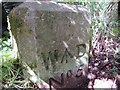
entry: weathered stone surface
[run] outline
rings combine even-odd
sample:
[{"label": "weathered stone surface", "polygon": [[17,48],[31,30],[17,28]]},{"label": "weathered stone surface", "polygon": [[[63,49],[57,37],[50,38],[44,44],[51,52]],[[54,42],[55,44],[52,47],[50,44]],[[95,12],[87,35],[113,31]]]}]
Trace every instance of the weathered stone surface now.
[{"label": "weathered stone surface", "polygon": [[87,65],[88,56],[88,52],[89,32],[89,26],[90,22],[89,13],[85,8],[81,6],[70,5],[51,3],[53,2],[32,2],[26,3],[26,2],[15,8],[10,12],[9,17],[11,26],[11,30],[16,39],[20,56],[20,60],[24,63],[24,62],[28,64],[36,73],[36,74],[44,80],[48,80],[48,78],[62,73],[66,73],[69,70],[73,70],[73,71],[78,69],[82,63]]}]

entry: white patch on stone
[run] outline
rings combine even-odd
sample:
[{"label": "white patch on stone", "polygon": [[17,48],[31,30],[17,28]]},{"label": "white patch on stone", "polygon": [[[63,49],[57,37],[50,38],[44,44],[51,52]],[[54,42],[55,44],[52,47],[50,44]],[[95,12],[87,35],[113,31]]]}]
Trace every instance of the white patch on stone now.
[{"label": "white patch on stone", "polygon": [[73,59],[74,58],[76,63],[76,67],[79,68],[79,67],[81,63],[80,64],[80,59],[75,57],[74,55]]},{"label": "white patch on stone", "polygon": [[41,4],[41,2],[39,1],[35,1],[39,4]]},{"label": "white patch on stone", "polygon": [[57,4],[59,5],[71,10],[72,10],[72,11],[77,13],[78,12],[77,9],[66,4]]},{"label": "white patch on stone", "polygon": [[78,42],[80,43],[81,42],[80,37],[77,37]]},{"label": "white patch on stone", "polygon": [[71,24],[75,25],[76,23],[72,18],[68,17],[66,17],[70,20]]},{"label": "white patch on stone", "polygon": [[85,52],[84,57],[83,55],[80,59],[82,64],[87,65],[88,63],[87,59],[85,59],[89,57],[88,56]]},{"label": "white patch on stone", "polygon": [[8,26],[7,29],[9,30],[10,36],[10,40],[12,48],[12,51],[11,52],[14,58],[16,59],[18,56],[18,49],[16,41],[11,31],[10,22],[9,23],[9,18],[7,17]]},{"label": "white patch on stone", "polygon": [[68,46],[66,42],[64,40],[63,43],[66,49],[67,47],[68,49]]},{"label": "white patch on stone", "polygon": [[86,11],[87,13],[87,9],[79,7],[77,8],[81,11]]}]

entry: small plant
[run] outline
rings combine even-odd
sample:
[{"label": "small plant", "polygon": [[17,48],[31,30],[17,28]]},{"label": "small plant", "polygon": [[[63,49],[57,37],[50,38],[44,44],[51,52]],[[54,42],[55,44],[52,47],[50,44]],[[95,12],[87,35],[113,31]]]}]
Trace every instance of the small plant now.
[{"label": "small plant", "polygon": [[11,43],[10,39],[7,38],[6,40],[4,36],[3,38],[0,39],[0,83],[2,83],[4,88],[4,85],[7,89],[8,87],[9,89],[10,85],[14,84],[15,81],[19,78],[19,79],[22,78],[22,69],[19,62],[15,56],[13,55],[15,55],[12,49],[14,48],[11,47]]}]

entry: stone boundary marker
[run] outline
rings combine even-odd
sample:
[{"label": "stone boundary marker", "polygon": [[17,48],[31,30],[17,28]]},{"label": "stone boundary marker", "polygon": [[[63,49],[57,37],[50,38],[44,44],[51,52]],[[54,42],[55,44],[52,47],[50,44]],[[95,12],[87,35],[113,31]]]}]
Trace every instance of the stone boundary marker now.
[{"label": "stone boundary marker", "polygon": [[[54,2],[41,2],[37,1],[35,2],[25,2],[20,5],[12,10],[9,15],[10,22],[11,28],[12,33],[16,40],[20,57],[20,59],[22,63],[26,63],[36,74],[37,76],[46,81],[47,81],[52,77],[60,76],[62,73],[66,74],[68,78],[71,76],[74,71],[75,76],[79,74],[79,69],[83,66],[87,64],[88,58],[89,46],[89,42],[90,36],[89,38],[90,30],[90,14],[86,8],[82,6],[78,5],[60,4],[61,3],[58,4]],[[27,70],[24,71],[24,75],[28,77]]]}]

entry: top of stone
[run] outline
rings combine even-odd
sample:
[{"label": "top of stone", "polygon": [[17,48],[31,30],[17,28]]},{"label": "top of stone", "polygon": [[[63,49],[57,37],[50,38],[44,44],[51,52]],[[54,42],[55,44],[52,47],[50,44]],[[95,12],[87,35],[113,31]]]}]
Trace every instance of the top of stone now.
[{"label": "top of stone", "polygon": [[21,5],[19,6],[21,7],[25,7],[29,8],[33,10],[37,10],[50,11],[58,11],[61,12],[59,11],[66,12],[77,12],[75,13],[80,12],[88,12],[88,11],[84,6],[78,5],[72,5],[68,4],[58,3],[51,1],[36,1],[34,2],[25,2]]}]

